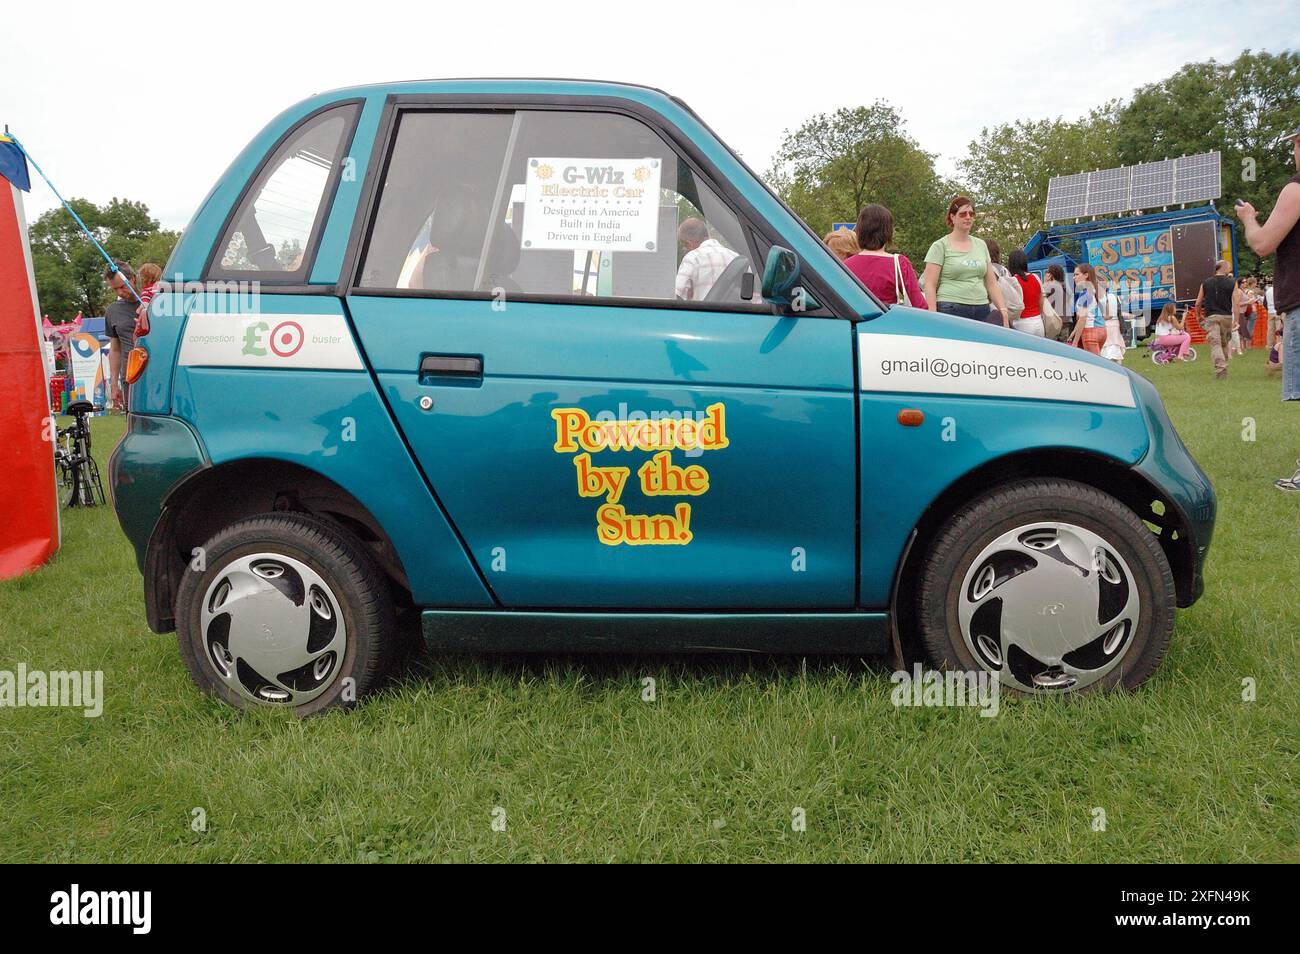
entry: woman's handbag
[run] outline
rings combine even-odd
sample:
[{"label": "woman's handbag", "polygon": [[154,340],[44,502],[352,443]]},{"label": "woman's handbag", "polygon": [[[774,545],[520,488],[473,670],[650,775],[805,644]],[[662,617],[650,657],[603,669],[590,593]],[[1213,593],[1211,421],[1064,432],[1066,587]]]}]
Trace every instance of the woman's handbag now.
[{"label": "woman's handbag", "polygon": [[1062,321],[1046,295],[1041,297],[1040,311],[1043,321],[1045,337],[1052,340],[1058,340],[1062,327]]},{"label": "woman's handbag", "polygon": [[903,278],[901,270],[900,257],[898,254],[893,254],[893,260],[895,281],[896,303],[906,306],[910,306],[910,301]]}]

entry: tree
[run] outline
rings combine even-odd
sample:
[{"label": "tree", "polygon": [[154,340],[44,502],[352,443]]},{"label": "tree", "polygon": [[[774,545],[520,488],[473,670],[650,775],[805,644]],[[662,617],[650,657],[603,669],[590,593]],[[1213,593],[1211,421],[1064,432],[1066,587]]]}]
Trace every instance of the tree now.
[{"label": "tree", "polygon": [[1043,227],[1049,179],[1054,177],[1119,165],[1114,140],[1119,103],[1112,100],[1073,123],[1060,119],[1023,120],[982,129],[979,137],[970,144],[967,157],[957,164],[980,213],[977,226],[980,235],[997,239],[1004,249],[1025,244],[1034,232]]},{"label": "tree", "polygon": [[777,161],[765,177],[775,190],[817,233],[828,231],[834,222],[855,221],[863,206],[874,201],[890,208],[895,220],[894,246],[918,262],[932,241],[943,233],[943,214],[950,186],[935,173],[933,157],[906,134],[902,117],[883,99],[872,104],[813,116],[794,131],[785,130]]},{"label": "tree", "polygon": [[[1277,140],[1295,129],[1300,113],[1300,53],[1290,52],[1275,55],[1264,52],[1256,54],[1247,49],[1232,63],[1228,88],[1229,111],[1224,124],[1228,142],[1224,152],[1223,177],[1224,194],[1218,205],[1223,214],[1234,214],[1230,208],[1238,197],[1249,201],[1262,212],[1270,211],[1281,190],[1295,173],[1290,139],[1280,147]],[[1242,241],[1237,245],[1243,271],[1259,271],[1259,257]]]},{"label": "tree", "polygon": [[[1300,111],[1300,53],[1289,51],[1276,54],[1246,50],[1231,63],[1209,62],[1188,64],[1168,79],[1138,89],[1119,117],[1116,144],[1121,160],[1129,164],[1217,150],[1222,154],[1223,194],[1215,205],[1221,214],[1232,217],[1234,200],[1242,197],[1264,212],[1270,209],[1282,187],[1295,172],[1289,150],[1274,149],[1275,140],[1293,128]],[[1243,242],[1238,244],[1239,272],[1255,271],[1260,260]]]},{"label": "tree", "polygon": [[[102,276],[107,264],[67,211],[61,208],[45,212],[32,225],[30,232],[34,272],[42,310],[58,321],[71,319],[78,310],[89,316],[100,315],[111,299]],[[162,229],[143,203],[114,198],[103,207],[84,199],[72,199],[69,203],[109,254],[137,268],[147,260],[163,265],[179,238],[179,233]]]},{"label": "tree", "polygon": [[138,269],[142,264],[149,263],[165,266],[180,237],[180,232],[168,230],[159,230],[141,240],[136,256],[132,261],[133,266]]},{"label": "tree", "polygon": [[298,239],[284,240],[276,254],[277,260],[286,271],[296,271],[301,264],[303,253],[303,247]]},{"label": "tree", "polygon": [[1226,92],[1227,68],[1211,60],[1207,62],[1187,64],[1165,80],[1139,88],[1119,116],[1116,132],[1116,146],[1121,162],[1129,165],[1166,159],[1217,148],[1220,140],[1216,130],[1223,124],[1228,108]]}]

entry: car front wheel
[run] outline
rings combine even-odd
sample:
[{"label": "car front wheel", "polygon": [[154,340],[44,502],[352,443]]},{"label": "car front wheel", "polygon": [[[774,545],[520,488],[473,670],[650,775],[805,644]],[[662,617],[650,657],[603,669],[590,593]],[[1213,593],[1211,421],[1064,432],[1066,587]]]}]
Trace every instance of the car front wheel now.
[{"label": "car front wheel", "polygon": [[928,551],[917,594],[917,613],[922,639],[932,662],[941,668],[995,673],[1003,687],[1023,693],[1055,694],[1137,687],[1155,671],[1166,653],[1172,631],[1176,594],[1171,568],[1157,540],[1136,515],[1117,499],[1092,487],[1068,480],[1036,479],[1006,484],[973,501],[948,519]]}]

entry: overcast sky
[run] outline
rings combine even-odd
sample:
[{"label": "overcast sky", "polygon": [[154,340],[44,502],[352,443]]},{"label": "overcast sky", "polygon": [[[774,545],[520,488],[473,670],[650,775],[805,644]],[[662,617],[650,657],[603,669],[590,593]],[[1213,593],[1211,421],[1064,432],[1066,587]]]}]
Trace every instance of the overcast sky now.
[{"label": "overcast sky", "polygon": [[[328,4],[226,0],[213,4],[119,5],[44,2],[8,9],[0,76],[0,122],[9,124],[64,195],[104,202],[115,196],[144,201],[167,228],[182,228],[228,162],[265,123],[289,105],[316,92],[356,84],[437,77],[554,76],[620,80],[656,86],[683,98],[758,171],[765,171],[785,129],[818,112],[886,99],[901,111],[910,132],[949,175],[980,127],[1023,118],[1076,117],[1095,105],[1167,76],[1189,61],[1232,59],[1245,49],[1300,49],[1300,12],[1296,0],[1252,0],[1243,4],[1190,0],[1097,0],[1091,3],[902,2],[682,3],[550,3],[539,0],[402,3],[374,0]],[[27,210],[29,221],[58,202],[34,174]]]}]

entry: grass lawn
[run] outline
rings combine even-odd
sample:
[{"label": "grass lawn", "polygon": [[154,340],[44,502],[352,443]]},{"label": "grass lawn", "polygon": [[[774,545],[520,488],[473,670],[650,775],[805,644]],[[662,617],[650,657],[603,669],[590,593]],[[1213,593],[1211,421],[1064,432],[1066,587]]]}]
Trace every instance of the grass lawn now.
[{"label": "grass lawn", "polygon": [[[170,636],[154,636],[145,626],[139,573],[110,508],[64,512],[64,548],[48,567],[0,587],[0,669],[103,669],[107,702],[99,719],[68,709],[0,709],[0,838],[6,861],[395,861],[399,860],[700,861],[1300,861],[1300,605],[1292,578],[1300,535],[1300,500],[1271,487],[1300,457],[1300,406],[1281,404],[1278,379],[1266,377],[1260,350],[1234,360],[1228,382],[1215,383],[1206,347],[1195,365],[1155,368],[1139,349],[1128,363],[1157,382],[1182,437],[1216,484],[1220,510],[1203,599],[1179,615],[1172,647],[1160,672],[1137,694],[1068,702],[1006,700],[995,719],[971,709],[895,709],[886,670],[878,660],[727,657],[418,657],[380,694],[353,712],[300,721],[281,712],[238,713],[195,691]],[[124,428],[121,417],[95,421],[96,452],[103,462]],[[645,676],[657,680],[657,701],[641,701]],[[1242,701],[1245,677],[1257,681],[1257,701]],[[806,811],[807,831],[791,830],[794,809]],[[190,828],[195,808],[206,813],[206,832]],[[1243,440],[1243,417],[1254,419],[1254,440]],[[1105,831],[1092,830],[1096,808],[1105,810]],[[506,811],[504,832],[491,825],[498,806]]]}]

